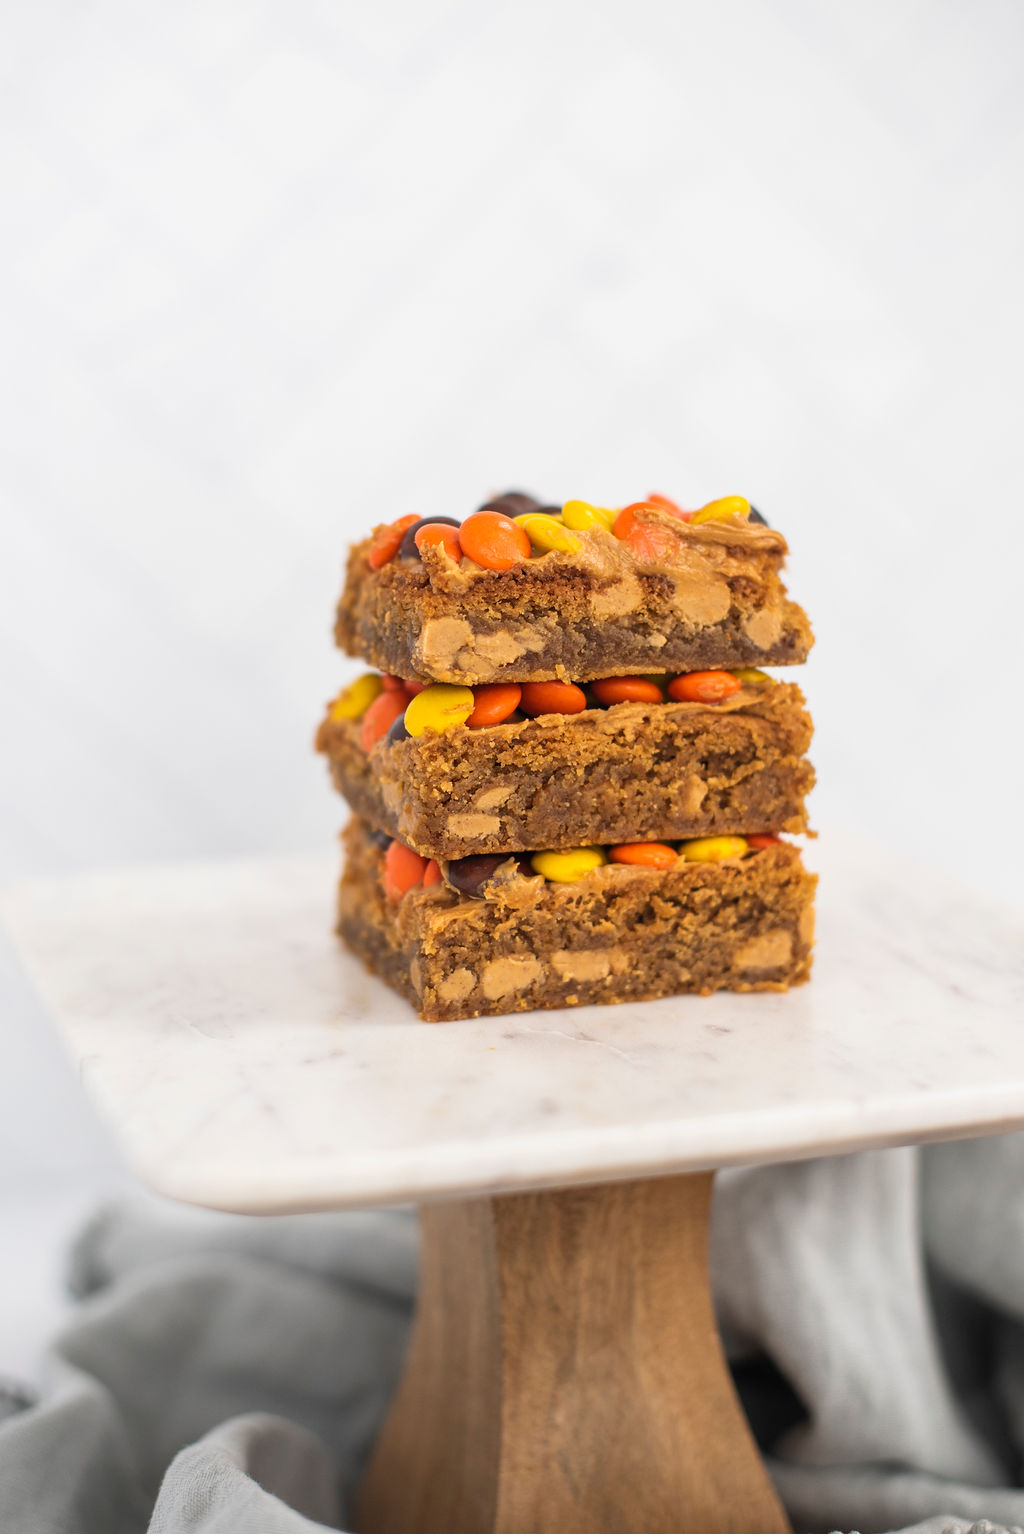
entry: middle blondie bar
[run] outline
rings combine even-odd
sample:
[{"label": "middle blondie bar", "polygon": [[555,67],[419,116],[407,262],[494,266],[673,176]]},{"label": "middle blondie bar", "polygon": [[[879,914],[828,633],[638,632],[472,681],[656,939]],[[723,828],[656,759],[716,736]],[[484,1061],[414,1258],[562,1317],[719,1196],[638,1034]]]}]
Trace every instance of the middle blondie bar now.
[{"label": "middle blondie bar", "polygon": [[365,749],[362,720],[344,718],[344,694],[321,724],[316,743],[329,760],[333,782],[362,820],[429,857],[449,860],[479,853],[697,837],[733,831],[798,833],[807,830],[805,799],[815,780],[805,756],[813,730],[799,687],[763,677],[744,681],[736,692],[718,703],[627,701],[603,707],[588,688],[585,708],[574,714],[549,713],[481,727],[460,726],[412,737],[395,728]]}]

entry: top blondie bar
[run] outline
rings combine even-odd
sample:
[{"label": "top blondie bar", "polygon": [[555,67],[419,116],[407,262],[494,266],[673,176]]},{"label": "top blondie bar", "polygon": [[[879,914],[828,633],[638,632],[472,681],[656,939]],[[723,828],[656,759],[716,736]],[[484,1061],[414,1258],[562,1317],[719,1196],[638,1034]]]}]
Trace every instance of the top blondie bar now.
[{"label": "top blondie bar", "polygon": [[814,640],[807,616],[788,596],[780,576],[788,545],[741,496],[726,497],[691,513],[661,495],[614,510],[576,501],[553,507],[520,492],[506,492],[464,519],[402,517],[353,547],[336,619],[335,636],[341,649],[401,678],[460,684],[594,679],[641,673],[792,664],[804,661]]}]

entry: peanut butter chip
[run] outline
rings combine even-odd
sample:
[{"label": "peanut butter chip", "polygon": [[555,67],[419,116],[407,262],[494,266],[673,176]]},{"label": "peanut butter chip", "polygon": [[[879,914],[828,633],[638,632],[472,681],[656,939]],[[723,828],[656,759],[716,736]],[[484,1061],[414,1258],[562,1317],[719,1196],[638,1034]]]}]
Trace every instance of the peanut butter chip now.
[{"label": "peanut butter chip", "polygon": [[626,573],[609,586],[596,589],[591,593],[589,600],[590,610],[596,618],[603,619],[621,616],[633,611],[641,605],[642,597],[641,587],[635,575]]},{"label": "peanut butter chip", "polygon": [[522,641],[521,634],[502,629],[489,634],[476,634],[471,643],[471,647],[477,655],[488,661],[495,668],[514,663],[527,651],[527,645]]},{"label": "peanut butter chip", "polygon": [[512,792],[511,786],[500,786],[485,790],[477,795],[474,801],[476,808],[481,811],[491,811],[505,804]]},{"label": "peanut butter chip", "polygon": [[441,999],[449,1002],[460,1001],[468,997],[475,985],[475,975],[467,968],[460,968],[455,970],[438,985],[438,994]]},{"label": "peanut butter chip", "polygon": [[671,572],[674,587],[673,607],[685,621],[699,627],[708,627],[723,621],[729,614],[731,603],[730,589],[727,581],[703,567],[692,573],[688,570]]},{"label": "peanut butter chip", "polygon": [[473,631],[470,624],[464,619],[446,618],[429,618],[424,624],[414,651],[414,658],[419,666],[425,669],[450,668],[459,650],[473,640]]},{"label": "peanut butter chip", "polygon": [[789,931],[782,929],[776,929],[759,935],[752,939],[737,951],[735,958],[736,967],[743,969],[773,969],[784,965],[790,961],[792,949],[792,937]]},{"label": "peanut butter chip", "polygon": [[500,832],[501,824],[499,816],[477,813],[460,813],[449,815],[446,827],[449,834],[460,837],[479,837],[492,835]]},{"label": "peanut butter chip", "polygon": [[530,955],[521,957],[508,957],[491,960],[484,968],[481,979],[481,984],[484,995],[488,1000],[498,1000],[509,994],[531,985],[541,977],[542,967],[536,957]]},{"label": "peanut butter chip", "polygon": [[686,779],[684,794],[684,807],[687,814],[696,815],[700,810],[708,791],[707,783],[698,776],[694,775]]},{"label": "peanut butter chip", "polygon": [[562,950],[552,953],[551,961],[559,979],[583,982],[603,979],[611,972],[611,961],[609,953],[603,950],[590,950],[574,951]]},{"label": "peanut butter chip", "polygon": [[801,942],[809,947],[813,946],[815,934],[815,911],[813,905],[807,905],[801,913],[798,924],[798,931]]},{"label": "peanut butter chip", "polygon": [[783,615],[780,607],[772,605],[762,608],[745,619],[742,626],[746,635],[761,649],[768,649],[779,640],[783,627]]}]

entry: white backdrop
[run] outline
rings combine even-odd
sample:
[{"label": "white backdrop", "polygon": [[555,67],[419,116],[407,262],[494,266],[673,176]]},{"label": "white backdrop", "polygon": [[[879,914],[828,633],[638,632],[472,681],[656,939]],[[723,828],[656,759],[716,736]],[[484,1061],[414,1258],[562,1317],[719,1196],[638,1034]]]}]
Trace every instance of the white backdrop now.
[{"label": "white backdrop", "polygon": [[[109,863],[324,847],[342,818],[309,747],[319,708],[343,674],[328,636],[344,544],[375,522],[413,511],[465,512],[497,487],[615,502],[659,489],[688,503],[744,492],[792,541],[791,587],[813,613],[820,641],[805,678],[818,721],[818,825],[845,822],[1021,906],[1020,599],[1024,215],[1021,210],[1024,11],[1011,0],[873,0],[853,6],[770,0],[477,4],[448,0],[96,0],[91,4],[7,0],[0,73],[0,407],[0,632],[4,638],[0,874],[4,881]],[[92,1190],[116,1165],[15,976],[0,979],[7,1050],[0,1086],[0,1177],[39,1210],[36,1186]]]}]

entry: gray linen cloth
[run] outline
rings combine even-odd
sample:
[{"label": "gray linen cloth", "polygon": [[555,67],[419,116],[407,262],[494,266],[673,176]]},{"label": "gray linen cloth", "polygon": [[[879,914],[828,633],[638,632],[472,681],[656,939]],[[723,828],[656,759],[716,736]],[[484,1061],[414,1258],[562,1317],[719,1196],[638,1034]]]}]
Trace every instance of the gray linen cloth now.
[{"label": "gray linen cloth", "polygon": [[[302,1534],[344,1526],[356,1483],[399,1372],[415,1290],[416,1222],[404,1211],[251,1219],[184,1210],[141,1199],[105,1211],[89,1225],[73,1253],[71,1281],[81,1304],[53,1346],[50,1384],[37,1403],[14,1387],[0,1390],[0,1530],[8,1534]],[[1024,1435],[1024,1136],[721,1173],[711,1238],[715,1291],[724,1338],[745,1405],[798,1534],[857,1528],[865,1534],[913,1525],[917,1534],[1024,1525],[1024,1491],[1019,1486]]]}]

